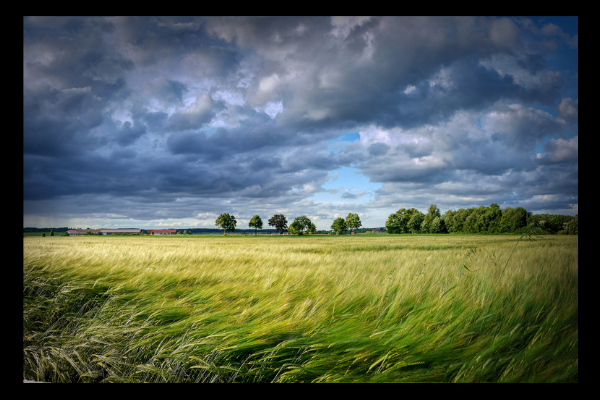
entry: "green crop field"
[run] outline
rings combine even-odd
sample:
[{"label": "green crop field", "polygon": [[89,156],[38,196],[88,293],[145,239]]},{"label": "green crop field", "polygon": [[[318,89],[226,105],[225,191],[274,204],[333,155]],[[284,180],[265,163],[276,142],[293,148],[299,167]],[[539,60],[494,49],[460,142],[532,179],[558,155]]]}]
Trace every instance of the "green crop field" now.
[{"label": "green crop field", "polygon": [[120,237],[23,237],[23,379],[53,382],[578,382],[578,236],[409,235],[335,236]]}]

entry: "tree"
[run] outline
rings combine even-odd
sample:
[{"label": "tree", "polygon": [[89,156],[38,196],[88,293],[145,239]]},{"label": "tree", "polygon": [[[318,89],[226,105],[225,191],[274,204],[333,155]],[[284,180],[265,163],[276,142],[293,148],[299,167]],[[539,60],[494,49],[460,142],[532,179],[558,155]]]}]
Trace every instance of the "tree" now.
[{"label": "tree", "polygon": [[433,220],[437,217],[441,217],[441,213],[439,209],[436,205],[431,204],[429,208],[428,212],[424,217],[421,224],[420,229],[423,233],[430,233],[430,227]]},{"label": "tree", "polygon": [[237,222],[234,216],[227,213],[226,213],[219,215],[214,224],[224,230],[224,235],[227,231],[231,231],[234,232],[237,224]]},{"label": "tree", "polygon": [[254,215],[251,219],[249,223],[249,227],[254,227],[255,229],[255,237],[257,234],[257,229],[262,229],[263,227],[263,222],[259,215]]},{"label": "tree", "polygon": [[289,232],[293,234],[294,235],[302,235],[302,230],[301,225],[298,221],[294,220],[289,226]]},{"label": "tree", "polygon": [[445,226],[444,220],[440,217],[436,217],[432,222],[429,229],[429,233],[447,233],[447,230]]},{"label": "tree", "polygon": [[304,231],[308,230],[310,227],[312,223],[309,218],[304,215],[302,216],[296,217],[294,221],[290,226],[290,232],[292,232],[292,224],[296,223],[294,229],[297,233],[297,234],[302,235]]},{"label": "tree", "polygon": [[284,215],[280,214],[277,214],[268,220],[268,225],[274,227],[279,233],[286,231],[288,227],[287,226],[287,220]]},{"label": "tree", "polygon": [[42,237],[45,237],[45,233],[44,231]]},{"label": "tree", "polygon": [[336,218],[330,228],[333,229],[337,234],[342,235],[348,228],[344,219],[340,217]]},{"label": "tree", "polygon": [[361,227],[362,225],[358,214],[354,213],[349,213],[347,216],[345,221],[346,225],[350,230],[354,229],[355,230]]},{"label": "tree", "polygon": [[[421,217],[423,214],[419,211],[413,208],[407,210],[403,208],[392,214],[390,214],[386,223],[386,228],[387,232],[391,234],[400,233],[404,233],[415,232],[418,230],[417,225],[420,226]],[[410,226],[409,223],[414,215],[418,215],[412,221],[413,226]]]},{"label": "tree", "polygon": [[409,218],[406,228],[412,233],[417,233],[421,231],[421,227],[423,223],[424,218],[425,218],[424,214],[417,210],[415,210]]},{"label": "tree", "polygon": [[309,227],[307,229],[307,233],[310,234],[315,234],[316,232],[316,226],[315,224],[311,222]]},{"label": "tree", "polygon": [[566,224],[566,233],[570,235],[578,235],[578,213],[577,215],[567,223]]},{"label": "tree", "polygon": [[50,236],[54,236],[54,229],[51,229],[50,234]]},{"label": "tree", "polygon": [[502,216],[500,220],[500,228],[502,232],[512,233],[516,233],[517,230],[526,226],[527,224],[528,212],[524,208],[520,207],[514,208],[507,208],[502,212]]},{"label": "tree", "polygon": [[402,218],[406,210],[403,208],[396,212],[389,215],[388,219],[385,224],[386,230],[389,234],[401,233],[402,229]]},{"label": "tree", "polygon": [[184,230],[183,233],[183,235],[187,235],[188,234],[187,230]]}]

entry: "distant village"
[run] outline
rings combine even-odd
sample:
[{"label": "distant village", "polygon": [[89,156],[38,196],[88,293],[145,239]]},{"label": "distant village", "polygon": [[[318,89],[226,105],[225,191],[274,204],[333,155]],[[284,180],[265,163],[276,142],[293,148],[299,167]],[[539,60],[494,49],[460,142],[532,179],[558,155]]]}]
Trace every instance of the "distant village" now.
[{"label": "distant village", "polygon": [[[88,228],[84,229],[78,228],[44,228],[26,227],[23,232],[45,232],[47,236],[52,232],[57,235],[64,236],[105,235],[170,235],[187,234],[191,235],[196,234],[216,234],[223,235],[223,229],[200,228],[176,229],[150,229],[130,228],[108,229],[92,229]],[[358,230],[350,232],[348,234],[363,233],[367,232],[372,233],[381,233],[385,232],[385,228],[359,228]],[[236,229],[235,232],[227,232],[226,235],[252,234],[256,233],[254,229]],[[276,235],[283,234],[291,234],[288,232],[278,232],[274,229],[263,229],[258,231],[258,234]],[[332,232],[329,230],[317,230],[317,233],[327,233]]]},{"label": "distant village", "polygon": [[[111,235],[118,234],[139,235],[143,234],[152,235],[175,235],[179,233],[187,233],[192,234],[197,232],[179,231],[179,232],[175,229],[149,229],[145,231],[141,229],[70,229],[65,232],[70,236],[97,235]],[[239,233],[255,233],[255,230],[235,230]],[[271,232],[271,230],[265,230],[263,233],[274,235],[281,233]],[[215,230],[209,229],[210,233],[217,233],[222,234],[222,230]],[[370,232],[375,233],[379,233],[381,232],[379,228],[375,228]],[[235,235],[235,233],[228,232],[227,235]],[[283,232],[280,234],[291,234],[288,232]],[[356,234],[353,230],[350,234]]]},{"label": "distant village", "polygon": [[[135,235],[144,234],[143,229],[69,229],[66,233],[70,236],[82,236],[87,234],[100,235],[129,234]],[[146,231],[146,234],[153,235],[173,235],[178,233],[175,229],[150,229]]]}]

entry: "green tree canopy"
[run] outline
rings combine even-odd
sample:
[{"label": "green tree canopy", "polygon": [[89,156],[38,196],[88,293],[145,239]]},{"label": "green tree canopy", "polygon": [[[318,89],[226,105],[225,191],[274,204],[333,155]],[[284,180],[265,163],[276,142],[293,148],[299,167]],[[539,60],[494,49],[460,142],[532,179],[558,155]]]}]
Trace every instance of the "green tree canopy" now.
[{"label": "green tree canopy", "polygon": [[345,221],[347,227],[351,230],[355,230],[361,227],[362,225],[359,215],[356,213],[349,213],[346,218]]},{"label": "green tree canopy", "polygon": [[288,227],[287,226],[287,220],[284,215],[280,214],[276,214],[268,220],[268,225],[274,227],[279,233],[286,231]]},{"label": "green tree canopy", "polygon": [[527,226],[528,218],[529,213],[522,207],[517,207],[515,208],[507,208],[502,212],[502,216],[500,220],[500,228],[501,232],[514,232],[523,227]]},{"label": "green tree canopy", "polygon": [[231,231],[234,232],[237,224],[237,222],[234,216],[227,213],[226,213],[219,215],[214,224],[224,230],[224,235],[227,231]]},{"label": "green tree canopy", "polygon": [[578,214],[572,219],[566,223],[566,228],[567,234],[572,235],[578,235]]},{"label": "green tree canopy", "polygon": [[424,214],[419,211],[415,209],[412,210],[416,210],[415,211],[411,213],[406,228],[412,233],[417,233],[421,231],[421,227],[423,223],[424,218],[425,218]]},{"label": "green tree canopy", "polygon": [[[386,228],[387,232],[391,234],[398,233],[408,233],[413,231],[417,231],[421,224],[422,218],[421,220],[423,214],[419,211],[413,208],[407,209],[402,208],[396,212],[389,215],[388,219],[386,223]],[[416,216],[412,221],[412,226],[408,224],[411,218],[416,215]]]},{"label": "green tree canopy", "polygon": [[430,227],[433,220],[437,217],[441,217],[441,213],[439,209],[436,205],[432,204],[431,204],[429,208],[428,212],[424,217],[422,221],[422,223],[420,227],[421,232],[426,233],[430,233]]},{"label": "green tree canopy", "polygon": [[337,234],[342,235],[348,228],[344,219],[340,217],[336,218],[331,226],[331,230],[332,228]]},{"label": "green tree canopy", "polygon": [[254,228],[255,228],[255,235],[257,235],[257,229],[262,229],[263,227],[263,222],[259,215],[254,215],[251,219],[249,223],[249,227]]},{"label": "green tree canopy", "polygon": [[[312,223],[309,218],[304,215],[301,216],[298,217],[297,216],[292,224],[296,223],[294,230],[298,233],[296,234],[302,235],[304,231],[307,231],[310,227]],[[292,225],[290,225],[290,232],[292,232]]]},{"label": "green tree canopy", "polygon": [[302,233],[302,228],[301,224],[297,221],[295,219],[289,226],[289,232],[295,235],[301,235]]},{"label": "green tree canopy", "polygon": [[307,233],[311,234],[315,234],[316,232],[316,226],[315,224],[311,222],[309,227],[307,229]]},{"label": "green tree canopy", "polygon": [[432,222],[429,228],[429,233],[447,233],[447,230],[445,226],[444,220],[440,217],[436,217]]}]

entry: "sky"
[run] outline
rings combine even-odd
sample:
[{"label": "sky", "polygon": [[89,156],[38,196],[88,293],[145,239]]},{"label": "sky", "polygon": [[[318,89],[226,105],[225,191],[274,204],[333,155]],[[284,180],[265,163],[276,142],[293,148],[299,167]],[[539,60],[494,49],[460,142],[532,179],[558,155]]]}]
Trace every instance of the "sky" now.
[{"label": "sky", "polygon": [[275,214],[284,214],[289,222],[304,214],[320,229],[330,229],[333,219],[357,212],[364,227],[383,227],[389,215],[401,208],[415,208],[426,214],[431,203],[444,211],[498,204],[501,208],[522,207],[533,213],[578,214],[578,17],[112,17],[23,17],[23,227],[140,228],[214,228],[218,214],[234,214],[238,229],[246,229],[253,215],[259,215],[265,224]]}]

